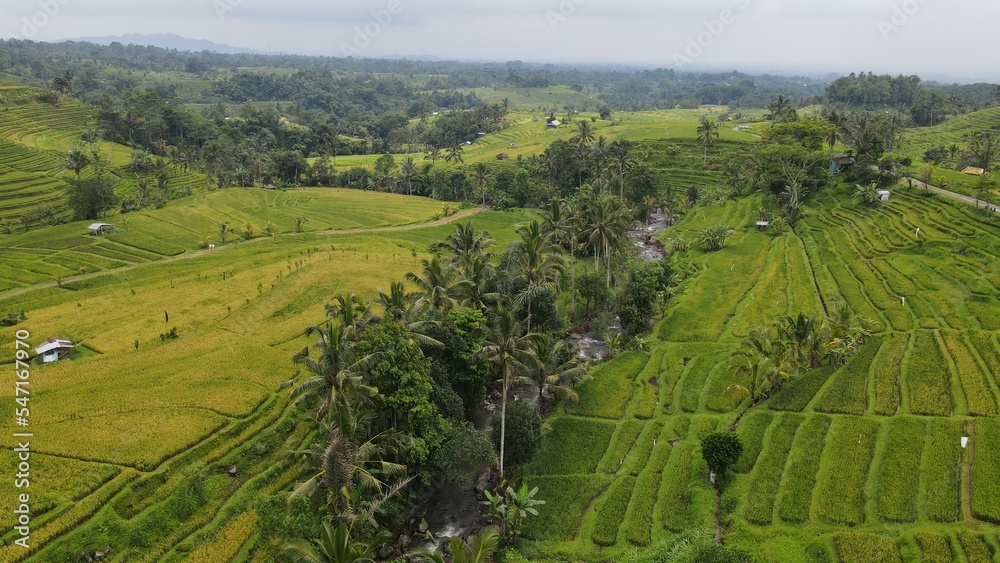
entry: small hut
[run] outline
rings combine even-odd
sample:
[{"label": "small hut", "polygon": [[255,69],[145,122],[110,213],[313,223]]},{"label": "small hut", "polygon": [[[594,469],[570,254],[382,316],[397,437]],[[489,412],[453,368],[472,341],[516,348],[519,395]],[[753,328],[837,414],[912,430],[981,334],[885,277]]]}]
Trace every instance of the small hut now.
[{"label": "small hut", "polygon": [[756,230],[759,231],[768,231],[769,229],[769,222],[767,221],[757,221],[756,224]]},{"label": "small hut", "polygon": [[562,122],[558,120],[554,120],[550,122],[548,122],[547,127],[550,128],[557,128],[561,126]]},{"label": "small hut", "polygon": [[36,347],[35,352],[41,359],[43,363],[50,363],[69,358],[75,347],[73,342],[66,340],[51,338]]},{"label": "small hut", "polygon": [[881,201],[884,202],[889,201],[891,197],[891,192],[887,190],[877,190],[876,193]]},{"label": "small hut", "polygon": [[495,158],[499,161],[503,161],[509,159],[509,155],[506,153],[499,153]]},{"label": "small hut", "polygon": [[115,232],[115,226],[111,224],[97,222],[99,223],[93,223],[88,226],[88,232],[92,235],[98,235],[96,236],[112,234]]}]

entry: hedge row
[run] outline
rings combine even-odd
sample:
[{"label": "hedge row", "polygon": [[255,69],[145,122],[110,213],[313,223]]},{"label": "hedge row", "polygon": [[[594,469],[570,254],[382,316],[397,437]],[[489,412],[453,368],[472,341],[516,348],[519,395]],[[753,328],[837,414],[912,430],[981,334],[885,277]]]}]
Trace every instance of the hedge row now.
[{"label": "hedge row", "polygon": [[969,563],[991,563],[993,559],[992,549],[982,534],[976,533],[966,530],[960,530],[957,535],[960,544]]},{"label": "hedge row", "polygon": [[804,373],[794,380],[784,385],[766,404],[767,408],[778,411],[802,412],[835,370],[832,366],[824,366]]},{"label": "hedge row", "polygon": [[864,489],[879,430],[879,424],[871,419],[848,417],[837,418],[834,424],[832,437],[824,457],[828,466],[820,491],[818,511],[821,517],[828,521],[853,525],[864,522]]},{"label": "hedge row", "polygon": [[664,472],[658,500],[656,506],[656,511],[667,530],[674,532],[681,532],[689,527],[689,506],[691,498],[691,489],[689,485],[693,470],[693,458],[696,445],[692,442],[681,442],[673,450],[668,467]]},{"label": "hedge row", "polygon": [[785,522],[798,523],[807,521],[809,517],[812,495],[827,434],[832,422],[832,418],[824,415],[815,415],[808,418],[801,426],[794,441],[778,498],[778,517]]},{"label": "hedge row", "polygon": [[930,532],[919,532],[915,534],[915,538],[922,551],[922,563],[952,563],[955,559],[955,555],[952,551],[947,538],[941,534]]},{"label": "hedge row", "polygon": [[870,368],[882,342],[882,338],[871,338],[848,363],[835,374],[816,404],[816,411],[830,413],[862,415],[866,412],[867,400],[867,382]]},{"label": "hedge row", "polygon": [[900,404],[900,394],[899,383],[902,363],[910,341],[909,335],[905,333],[894,333],[886,341],[877,360],[873,365],[872,374],[874,379],[875,393],[874,413],[879,415],[886,416],[892,416],[898,413]]},{"label": "hedge row", "polygon": [[995,416],[997,412],[996,404],[993,393],[987,380],[978,363],[965,345],[960,339],[958,332],[944,331],[942,335],[946,348],[954,363],[968,404],[969,412],[972,416]]},{"label": "hedge row", "polygon": [[926,511],[929,519],[939,522],[955,522],[959,519],[960,469],[961,446],[960,439],[962,434],[961,421],[935,418],[932,423],[930,440],[928,444],[924,470],[924,487],[926,491]]},{"label": "hedge row", "polygon": [[540,450],[536,456],[532,467],[535,474],[585,474],[594,473],[607,450],[616,425],[609,421],[576,418],[572,417],[560,417],[551,421],[552,432],[545,436]]},{"label": "hedge row", "polygon": [[743,451],[739,459],[732,469],[737,473],[748,473],[754,466],[760,454],[766,432],[774,418],[774,414],[767,411],[753,410],[742,419],[737,431],[743,446]]},{"label": "hedge row", "polygon": [[895,540],[885,536],[860,532],[842,532],[835,535],[834,540],[840,563],[902,563],[899,548]]},{"label": "hedge row", "polygon": [[993,419],[988,420],[979,420],[976,425],[976,433],[975,456],[972,469],[972,509],[974,517],[996,524],[1000,524],[1000,421]]},{"label": "hedge row", "polygon": [[949,367],[942,354],[933,331],[917,331],[914,347],[906,365],[906,376],[909,394],[911,412],[918,415],[947,416],[952,415],[952,406],[949,394],[950,378]]},{"label": "hedge row", "polygon": [[611,474],[616,473],[629,453],[646,424],[642,421],[633,419],[625,419],[618,427],[613,436],[607,452],[602,459],[598,467],[599,472]]},{"label": "hedge row", "polygon": [[568,541],[576,536],[585,511],[595,497],[605,490],[612,480],[609,476],[600,474],[591,475],[557,476],[532,476],[529,485],[539,487],[537,497],[546,502],[539,514],[525,521],[524,534],[528,539],[541,540]]},{"label": "hedge row", "polygon": [[591,372],[592,379],[581,383],[578,387],[580,402],[566,404],[566,413],[575,415],[614,419],[620,419],[624,414],[625,409],[633,394],[635,376],[643,369],[649,358],[648,354],[635,352],[625,352],[615,359],[600,365]]},{"label": "hedge row", "polygon": [[618,531],[624,520],[629,503],[636,480],[634,476],[628,475],[618,479],[613,483],[605,496],[598,512],[595,527],[591,537],[592,541],[598,545],[607,547],[616,544]]},{"label": "hedge row", "polygon": [[662,480],[662,476],[672,450],[667,439],[668,432],[664,432],[660,437],[647,466],[639,476],[636,487],[631,500],[632,512],[627,523],[626,532],[626,537],[630,543],[640,546],[650,545],[654,511]]},{"label": "hedge row", "polygon": [[896,522],[914,522],[917,518],[917,501],[919,488],[920,463],[924,444],[927,424],[922,420],[904,417],[895,417],[889,423],[889,434],[883,450],[883,458],[879,468],[877,485],[878,515],[881,519]]},{"label": "hedge row", "polygon": [[771,525],[779,486],[791,446],[797,430],[803,419],[803,415],[793,414],[782,415],[771,428],[767,438],[767,446],[750,476],[750,491],[744,511],[744,515],[748,522],[761,526]]}]

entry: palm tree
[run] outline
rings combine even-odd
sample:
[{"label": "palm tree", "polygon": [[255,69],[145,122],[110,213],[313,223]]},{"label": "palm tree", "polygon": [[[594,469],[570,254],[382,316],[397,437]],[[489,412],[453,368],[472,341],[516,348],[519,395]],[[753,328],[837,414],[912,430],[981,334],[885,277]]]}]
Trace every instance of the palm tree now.
[{"label": "palm tree", "polygon": [[523,374],[515,381],[520,384],[537,386],[540,405],[546,386],[550,389],[556,397],[578,402],[579,398],[578,393],[572,388],[576,383],[591,378],[587,373],[587,369],[570,349],[570,345],[565,340],[555,339],[549,335],[542,335],[531,343],[530,351],[532,355],[531,361],[527,362]]},{"label": "palm tree", "polygon": [[700,124],[697,130],[697,136],[699,143],[704,147],[704,163],[707,164],[707,155],[708,149],[714,144],[715,139],[719,138],[718,124],[715,121],[707,120]]},{"label": "palm tree", "polygon": [[509,306],[502,304],[497,308],[494,324],[484,327],[484,342],[482,348],[472,356],[472,362],[489,361],[494,367],[495,373],[502,383],[502,395],[499,464],[499,474],[503,477],[504,469],[506,420],[506,408],[510,385],[514,382],[517,372],[525,367],[526,363],[531,361],[530,347],[532,341],[539,337],[535,334],[522,334],[522,324],[517,321],[515,313]]},{"label": "palm tree", "polygon": [[283,548],[283,555],[294,563],[374,563],[374,552],[379,546],[379,542],[373,542],[369,544],[360,544],[351,540],[350,530],[346,524],[341,524],[335,528],[329,521],[323,521],[324,530],[322,537],[317,541],[311,543],[302,539],[297,539],[286,542]]},{"label": "palm tree", "polygon": [[484,207],[486,204],[486,186],[490,179],[491,174],[489,168],[483,163],[481,162],[476,164],[473,175],[473,179],[476,183],[482,196],[482,203]]},{"label": "palm tree", "polygon": [[411,157],[407,157],[401,166],[401,170],[400,179],[403,187],[406,191],[407,195],[412,195],[411,185],[413,178],[417,176],[418,172],[414,159]]},{"label": "palm tree", "polygon": [[463,164],[464,162],[463,154],[464,150],[461,145],[456,145],[449,148],[445,156],[445,161],[451,164]]},{"label": "palm tree", "polygon": [[364,374],[375,358],[371,355],[356,359],[352,348],[353,330],[334,319],[324,324],[310,327],[306,331],[306,335],[316,336],[317,340],[312,346],[319,351],[316,358],[310,357],[308,348],[293,356],[293,361],[304,366],[311,375],[297,384],[295,379],[284,382],[282,388],[294,387],[290,393],[296,405],[321,397],[321,401],[315,418],[322,421],[331,411],[349,415],[356,404],[371,400],[378,391],[365,383]]},{"label": "palm tree", "polygon": [[620,139],[613,142],[609,148],[609,153],[619,174],[619,184],[620,192],[619,197],[624,199],[624,189],[626,176],[636,164],[633,152],[633,144],[629,141],[624,139]]},{"label": "palm tree", "polygon": [[75,173],[77,181],[78,179],[79,181],[82,171],[92,163],[89,157],[83,150],[77,149],[70,149],[62,166],[67,170],[71,170]]},{"label": "palm tree", "polygon": [[352,339],[357,336],[364,324],[369,320],[371,304],[365,304],[355,293],[343,293],[334,295],[332,303],[328,302],[324,305],[328,319],[339,321],[342,326],[349,328],[352,334]]},{"label": "palm tree", "polygon": [[610,288],[611,276],[610,260],[612,251],[620,246],[628,227],[628,223],[621,200],[610,197],[601,197],[589,207],[586,218],[587,226],[584,232],[588,246],[594,249],[595,263],[595,269],[600,270],[600,257],[604,256],[607,284]]},{"label": "palm tree", "polygon": [[488,250],[495,242],[489,232],[483,231],[477,233],[473,224],[470,222],[464,225],[459,224],[455,226],[453,233],[443,240],[432,245],[432,251],[436,253],[442,251],[449,255],[451,262],[466,274],[469,266],[475,258],[490,258]]},{"label": "palm tree", "polygon": [[277,225],[270,221],[268,221],[264,226],[263,230],[268,237],[273,237],[275,234],[277,229]]},{"label": "palm tree", "polygon": [[992,164],[1000,152],[1000,137],[989,133],[980,132],[973,135],[969,145],[969,151],[977,160],[982,166],[988,173]]},{"label": "palm tree", "polygon": [[425,259],[421,260],[423,271],[420,275],[409,271],[405,278],[417,286],[417,304],[444,313],[458,305],[457,297],[460,296],[467,282],[457,280],[457,272],[453,266],[444,262],[439,257],[435,256],[429,260]]},{"label": "palm tree", "polygon": [[565,266],[561,256],[562,248],[552,242],[543,233],[541,223],[536,220],[526,225],[519,226],[515,231],[522,239],[516,243],[518,251],[516,262],[517,278],[524,282],[524,287],[517,296],[517,305],[527,307],[527,331],[531,330],[531,307],[532,301],[555,285]]},{"label": "palm tree", "polygon": [[441,158],[441,150],[437,147],[433,147],[425,153],[425,160],[430,160],[432,165],[436,163],[437,160]]},{"label": "palm tree", "polygon": [[[451,563],[489,563],[495,550],[499,544],[500,534],[495,528],[486,528],[471,537],[467,543],[458,536],[451,537],[449,541],[452,558]],[[411,554],[418,563],[447,563],[443,553],[439,551],[421,551]]]},{"label": "palm tree", "polygon": [[769,102],[767,106],[770,114],[767,119],[774,121],[779,118],[791,108],[791,100],[787,99],[782,95],[778,95],[775,99]]},{"label": "palm tree", "polygon": [[582,120],[577,123],[578,129],[575,135],[571,138],[571,142],[580,147],[586,147],[595,141],[595,135],[590,122],[585,120]]},{"label": "palm tree", "polygon": [[376,301],[383,311],[384,315],[382,319],[372,313],[368,313],[373,322],[380,322],[385,318],[390,319],[406,329],[412,338],[420,345],[438,348],[443,348],[444,344],[428,335],[429,329],[442,325],[440,321],[430,320],[426,318],[424,306],[417,304],[417,295],[406,293],[404,283],[400,281],[391,283],[389,294],[384,293],[381,289],[377,290],[379,295]]},{"label": "palm tree", "polygon": [[225,244],[228,235],[230,231],[230,226],[229,222],[221,222],[217,224],[220,237],[221,244]]},{"label": "palm tree", "polygon": [[602,167],[605,161],[608,157],[610,153],[610,145],[608,142],[606,137],[600,135],[596,140],[591,148],[591,150],[596,166]]}]

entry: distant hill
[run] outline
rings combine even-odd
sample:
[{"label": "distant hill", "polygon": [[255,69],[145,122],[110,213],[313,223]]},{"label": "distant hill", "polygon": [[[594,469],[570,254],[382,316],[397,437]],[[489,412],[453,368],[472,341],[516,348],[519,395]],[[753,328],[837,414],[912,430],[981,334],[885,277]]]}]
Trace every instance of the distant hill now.
[{"label": "distant hill", "polygon": [[120,36],[93,37],[72,39],[66,41],[87,42],[105,46],[115,42],[125,45],[129,44],[151,46],[182,51],[200,52],[206,50],[224,54],[263,54],[257,50],[220,44],[208,40],[187,38],[174,34],[128,34]]}]

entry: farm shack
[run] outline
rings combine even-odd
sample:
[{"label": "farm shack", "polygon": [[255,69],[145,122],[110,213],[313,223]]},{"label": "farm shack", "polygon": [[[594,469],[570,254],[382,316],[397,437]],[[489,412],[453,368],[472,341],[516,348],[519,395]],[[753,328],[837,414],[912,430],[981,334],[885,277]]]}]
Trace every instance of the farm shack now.
[{"label": "farm shack", "polygon": [[889,201],[891,197],[891,192],[887,190],[877,190],[876,192],[881,202]]},{"label": "farm shack", "polygon": [[35,352],[41,359],[43,363],[50,363],[69,358],[76,346],[71,341],[62,339],[50,338],[35,348]]},{"label": "farm shack", "polygon": [[115,226],[111,224],[98,222],[92,224],[88,226],[88,232],[92,235],[102,235],[113,234],[115,231]]},{"label": "farm shack", "polygon": [[509,155],[506,153],[499,153],[495,158],[499,161],[503,161],[509,159]]},{"label": "farm shack", "polygon": [[550,122],[547,125],[548,128],[557,128],[561,126],[562,122],[558,120],[554,120]]},{"label": "farm shack", "polygon": [[768,231],[769,229],[769,222],[767,221],[757,221],[756,224],[756,230],[759,231]]}]

